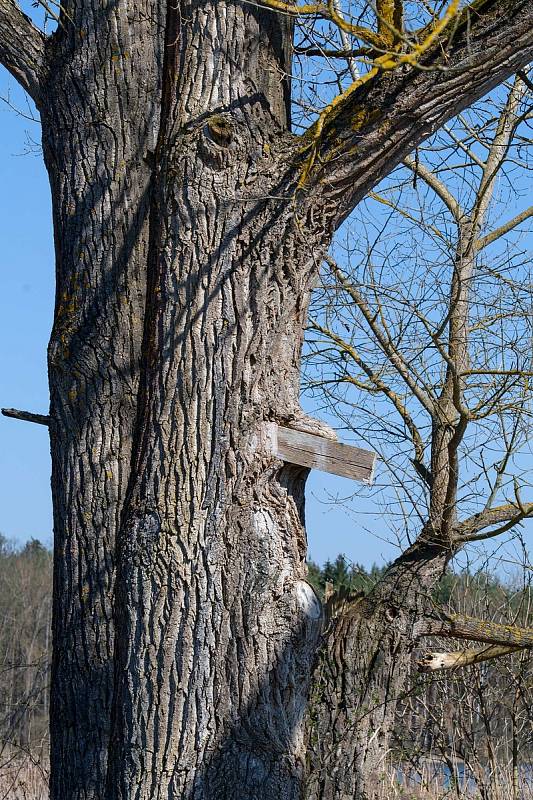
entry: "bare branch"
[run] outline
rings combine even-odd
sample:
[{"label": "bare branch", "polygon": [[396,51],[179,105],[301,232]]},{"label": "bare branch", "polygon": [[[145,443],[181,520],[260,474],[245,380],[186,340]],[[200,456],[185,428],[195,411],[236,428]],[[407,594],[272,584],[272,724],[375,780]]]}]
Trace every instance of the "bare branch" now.
[{"label": "bare branch", "polygon": [[533,647],[533,628],[522,628],[512,625],[505,625],[460,614],[449,613],[440,608],[435,614],[428,618],[421,625],[420,635],[425,636],[430,635],[451,638],[471,640],[493,645],[510,645],[520,648]]},{"label": "bare branch", "polygon": [[[346,62],[351,75],[353,82],[359,78],[359,72],[356,61],[353,57],[347,57]],[[350,41],[348,35],[345,30],[339,29],[340,39],[344,49],[348,51]],[[338,12],[339,6],[338,0],[333,0],[333,5]]]},{"label": "bare branch", "polygon": [[40,86],[45,64],[45,38],[13,0],[0,0],[0,61],[37,103],[40,93]]},{"label": "bare branch", "polygon": [[[517,524],[527,517],[533,516],[533,503],[517,505],[519,504],[508,504],[484,510],[460,523],[454,530],[454,542],[463,543],[477,541],[499,535]],[[483,535],[479,535],[480,531],[494,527],[501,526],[494,530],[489,531]]]},{"label": "bare branch", "polygon": [[45,415],[36,414],[31,412],[24,411],[11,408],[2,408],[1,411],[2,415],[11,418],[34,423],[46,426],[49,426],[50,422],[50,417]]},{"label": "bare branch", "polygon": [[403,380],[422,406],[428,413],[433,414],[434,410],[433,400],[427,392],[420,388],[413,377],[412,372],[388,335],[381,328],[360,292],[350,282],[336,263],[331,257],[327,256],[325,260],[345,289],[352,298],[361,312],[382,350]]},{"label": "bare branch", "polygon": [[[370,192],[368,197],[383,205],[392,209],[402,217],[420,226],[421,224],[421,220],[417,219],[403,208],[401,208],[398,202],[394,202],[386,197],[375,192]],[[427,225],[427,229],[433,234],[440,239],[447,242],[445,235],[436,227],[431,225]]]},{"label": "bare branch", "polygon": [[437,195],[444,203],[452,214],[457,223],[463,218],[464,213],[459,204],[448,189],[437,177],[434,172],[430,170],[422,164],[416,163],[409,157],[404,159],[403,163],[424,181]]},{"label": "bare branch", "polygon": [[527,75],[523,70],[517,70],[517,74],[518,76],[525,84],[529,89],[529,90],[533,92],[533,84]]},{"label": "bare branch", "polygon": [[476,249],[480,251],[512,230],[526,220],[533,216],[533,205],[522,212],[490,233],[479,239],[476,243]]},{"label": "bare branch", "polygon": [[[476,155],[473,150],[464,143],[464,141],[454,133],[453,129],[446,125],[442,128],[447,134],[457,145],[469,158],[472,162],[476,164],[484,170],[485,162]],[[462,114],[458,117],[462,119]]]},{"label": "bare branch", "polygon": [[499,118],[495,133],[489,149],[477,195],[472,217],[477,230],[481,229],[486,212],[491,200],[495,185],[496,176],[507,155],[513,135],[520,118],[517,112],[521,100],[525,92],[524,83],[516,76],[514,83],[510,91],[504,108]]},{"label": "bare branch", "polygon": [[340,30],[353,36],[373,46],[380,48],[384,47],[386,43],[380,36],[368,28],[358,25],[354,25],[348,22],[339,12],[335,5],[331,0],[327,3],[318,3],[297,5],[288,3],[281,0],[261,0],[259,5],[268,8],[296,17],[307,17],[305,16],[318,17],[333,22]]},{"label": "bare branch", "polygon": [[412,460],[413,465],[428,486],[431,486],[432,479],[431,474],[424,463],[424,444],[420,433],[413,419],[399,395],[390,388],[381,378],[361,357],[355,348],[332,331],[312,320],[311,327],[328,337],[350,356],[354,362],[368,377],[374,388],[372,389],[351,377],[347,380],[365,391],[375,391],[383,393],[392,403],[403,420],[412,440],[415,456]]},{"label": "bare branch", "polygon": [[346,60],[352,60],[358,57],[371,55],[372,49],[365,47],[359,48],[335,49],[324,48],[316,46],[312,47],[306,47],[295,45],[294,50],[295,54],[300,55],[304,55],[309,57],[336,58]]}]

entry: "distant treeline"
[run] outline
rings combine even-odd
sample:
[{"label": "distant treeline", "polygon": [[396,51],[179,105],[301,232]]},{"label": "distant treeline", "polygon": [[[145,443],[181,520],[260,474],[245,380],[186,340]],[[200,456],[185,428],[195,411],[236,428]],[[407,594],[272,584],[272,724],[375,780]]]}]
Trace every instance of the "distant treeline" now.
[{"label": "distant treeline", "polygon": [[[530,568],[526,567],[526,581],[522,575],[518,578],[518,569],[515,579],[511,581],[500,579],[496,573],[484,571],[471,572],[467,569],[457,572],[449,571],[442,577],[433,594],[434,602],[446,607],[450,603],[459,611],[458,604],[460,597],[464,603],[469,598],[484,599],[490,613],[494,613],[501,605],[509,603],[518,613],[521,607],[527,616],[528,602],[530,595],[530,586],[527,579]],[[312,560],[308,561],[308,579],[322,599],[327,583],[335,592],[344,589],[354,593],[367,592],[382,578],[387,569],[388,565],[379,566],[375,564],[368,569],[358,563],[353,563],[344,555],[340,554],[334,561],[327,560],[322,567]],[[522,624],[531,625],[531,620]]]},{"label": "distant treeline", "polygon": [[[434,761],[444,764],[450,775],[459,763],[476,776],[477,786],[490,776],[533,763],[533,674],[529,650],[458,671],[421,675],[413,664],[412,688],[400,705],[391,761],[416,770],[427,770],[427,764]],[[48,723],[51,635],[52,555],[44,545],[34,539],[22,547],[16,547],[0,536],[0,746],[4,765],[17,751],[45,760],[48,743]],[[448,609],[495,621],[530,626],[533,595],[529,583],[531,571],[526,571],[512,583],[502,581],[496,574],[460,572],[445,575],[434,596],[435,603]],[[309,562],[309,579],[322,597],[328,583],[330,591],[368,592],[387,567],[374,566],[369,569],[340,557],[321,566]],[[423,650],[461,650],[469,643],[448,640],[425,640]]]}]

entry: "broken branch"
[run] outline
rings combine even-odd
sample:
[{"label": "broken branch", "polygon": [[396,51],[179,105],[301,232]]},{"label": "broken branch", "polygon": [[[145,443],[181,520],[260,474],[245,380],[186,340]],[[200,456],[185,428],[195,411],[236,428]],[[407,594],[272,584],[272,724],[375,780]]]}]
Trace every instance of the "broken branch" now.
[{"label": "broken branch", "polygon": [[48,427],[50,423],[50,417],[46,415],[42,415],[16,409],[12,408],[1,408],[1,414],[7,417],[30,422],[46,426]]},{"label": "broken branch", "polygon": [[479,663],[487,660],[496,658],[524,649],[517,646],[489,646],[482,649],[471,649],[455,652],[431,652],[425,653],[421,660],[418,661],[418,670],[421,672],[431,672],[439,670],[454,669]]}]

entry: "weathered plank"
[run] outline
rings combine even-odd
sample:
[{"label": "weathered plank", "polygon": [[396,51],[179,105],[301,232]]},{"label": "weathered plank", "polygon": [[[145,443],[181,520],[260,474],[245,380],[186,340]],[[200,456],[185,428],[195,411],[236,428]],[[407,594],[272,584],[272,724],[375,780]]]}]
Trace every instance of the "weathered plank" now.
[{"label": "weathered plank", "polygon": [[281,459],[288,462],[313,469],[317,469],[338,475],[367,483],[372,483],[376,457],[375,453],[298,430],[275,425],[270,433],[270,441],[274,452]]}]

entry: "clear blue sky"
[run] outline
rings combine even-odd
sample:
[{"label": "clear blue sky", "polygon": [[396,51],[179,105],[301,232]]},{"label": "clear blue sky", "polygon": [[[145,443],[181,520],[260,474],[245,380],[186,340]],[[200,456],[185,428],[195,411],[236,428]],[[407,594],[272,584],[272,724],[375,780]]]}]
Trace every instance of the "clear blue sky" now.
[{"label": "clear blue sky", "polygon": [[[54,293],[54,262],[50,202],[47,176],[37,147],[40,137],[39,125],[15,114],[4,102],[0,102],[0,406],[48,413],[48,399],[46,364],[46,348],[52,321]],[[21,542],[33,537],[52,542],[52,521],[50,490],[50,461],[48,435],[44,427],[0,417],[0,532]],[[380,529],[378,510],[371,501],[359,501],[351,513],[324,501],[331,495],[346,496],[354,490],[350,481],[314,471],[308,482],[307,522],[310,557],[321,562],[342,552],[352,561],[368,565],[393,557],[396,549],[379,537]],[[0,68],[0,94],[26,113],[28,109],[25,97],[4,69]],[[369,533],[367,527],[377,533]]]},{"label": "clear blue sky", "polygon": [[[0,405],[28,409],[47,414],[48,400],[46,365],[46,346],[51,326],[54,292],[54,266],[48,181],[40,154],[31,151],[40,138],[40,125],[16,115],[4,102],[0,103]],[[34,536],[51,541],[50,460],[47,430],[43,427],[8,420],[0,416],[0,530],[4,535],[21,540]],[[28,112],[25,96],[2,68],[0,75],[0,96],[7,97],[24,111]]]}]

